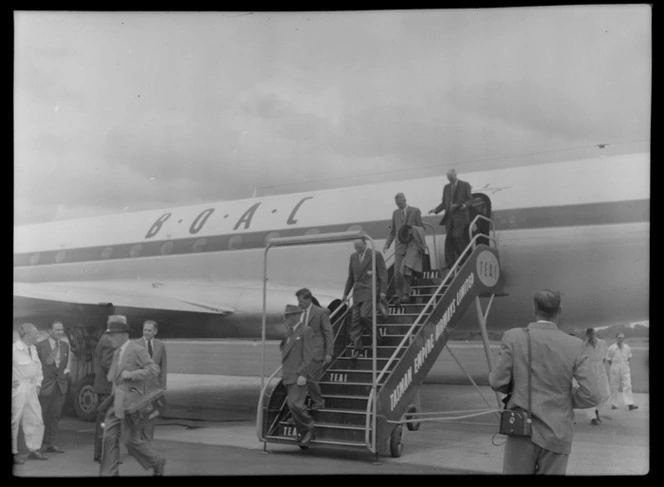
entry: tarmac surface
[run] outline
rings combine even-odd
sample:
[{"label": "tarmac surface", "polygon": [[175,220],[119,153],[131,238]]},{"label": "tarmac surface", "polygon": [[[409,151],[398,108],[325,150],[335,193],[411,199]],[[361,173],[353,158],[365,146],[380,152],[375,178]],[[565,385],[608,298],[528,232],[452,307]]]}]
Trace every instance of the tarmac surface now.
[{"label": "tarmac surface", "polygon": [[[305,451],[290,445],[268,444],[266,454],[256,434],[256,409],[260,388],[260,378],[169,373],[167,398],[169,405],[164,417],[158,420],[153,446],[167,460],[165,476],[233,475],[321,475],[325,474],[390,475],[501,474],[502,468],[503,446],[494,446],[491,442],[502,443],[503,438],[495,434],[498,422],[492,414],[460,422],[423,422],[419,431],[406,431],[404,452],[400,458],[381,457],[379,466],[374,464],[374,456],[369,452],[340,450],[314,446]],[[650,471],[649,393],[635,393],[634,398],[639,409],[630,412],[622,404],[619,410],[601,410],[602,424],[594,427],[579,411],[575,427],[574,443],[567,470],[568,475],[644,475]],[[29,477],[85,477],[99,475],[99,464],[92,462],[94,424],[67,417],[61,421],[58,445],[67,451],[63,454],[48,453],[49,461],[30,460],[14,467],[14,475]],[[479,386],[483,399],[474,387],[465,385],[426,384],[421,387],[422,410],[427,412],[477,409],[497,405],[495,396],[488,386]],[[122,446],[123,463],[120,467],[121,476],[149,476],[152,471],[144,471]]]}]

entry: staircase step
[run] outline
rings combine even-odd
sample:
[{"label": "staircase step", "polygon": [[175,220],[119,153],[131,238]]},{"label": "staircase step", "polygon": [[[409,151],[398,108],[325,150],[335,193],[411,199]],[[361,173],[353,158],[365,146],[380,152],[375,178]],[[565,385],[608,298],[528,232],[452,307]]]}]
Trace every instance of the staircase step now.
[{"label": "staircase step", "polygon": [[[366,449],[366,444],[364,440],[360,442],[349,442],[329,440],[322,440],[318,438],[311,441],[309,445],[316,445],[329,446],[340,447],[338,446]],[[296,445],[297,441],[295,437],[290,437],[271,435],[267,435],[266,438],[272,442],[278,443],[291,444]]]},{"label": "staircase step", "polygon": [[[338,369],[329,369],[323,377],[324,380],[331,382],[345,382],[364,383],[371,384],[373,376],[372,370],[348,370]],[[384,376],[379,384],[380,386],[388,377]],[[381,373],[378,370],[377,375]]]},{"label": "staircase step", "polygon": [[[385,324],[397,324],[410,325],[414,323],[416,319],[420,316],[420,313],[406,313],[398,315],[390,315],[387,319]],[[421,322],[424,322],[428,317],[430,313],[431,309],[426,313],[422,316]]]},{"label": "staircase step", "polygon": [[[333,365],[335,369],[346,370],[371,370],[373,361],[371,358],[366,358],[362,357],[355,359],[351,359],[347,357],[339,357]],[[378,371],[382,370],[388,362],[388,358],[377,358],[377,367]],[[390,370],[399,362],[395,359],[390,365]]]},{"label": "staircase step", "polygon": [[[333,440],[347,442],[363,442],[365,438],[365,425],[347,425],[328,423],[316,422],[315,427],[315,435],[317,440]],[[292,437],[296,437],[296,430],[295,425],[284,421],[279,424],[276,430],[276,436]]]},{"label": "staircase step", "polygon": [[366,411],[368,400],[368,394],[363,396],[338,393],[340,394],[327,394],[324,396],[326,409],[339,409],[359,411]]},{"label": "staircase step", "polygon": [[364,410],[358,411],[339,409],[324,408],[317,411],[312,412],[312,416],[316,422],[346,425],[352,425],[364,427],[366,423],[366,411]]},{"label": "staircase step", "polygon": [[[401,341],[404,337],[384,337],[381,343],[388,341],[398,338],[398,342],[392,345],[382,345],[377,347],[377,356],[379,359],[382,358],[388,359],[392,356],[394,352],[398,348],[397,346]],[[360,356],[364,358],[371,358],[372,349],[371,345],[368,345],[370,342],[370,338],[366,335],[363,340],[367,345],[367,348],[363,349]],[[405,351],[405,347],[401,347],[403,348],[398,352],[397,357],[401,357]],[[350,357],[350,350],[346,350],[342,356],[345,357]]]},{"label": "staircase step", "polygon": [[345,382],[319,381],[319,383],[323,397],[327,397],[329,395],[336,395],[367,396],[369,395],[372,388],[372,383],[350,382]]}]

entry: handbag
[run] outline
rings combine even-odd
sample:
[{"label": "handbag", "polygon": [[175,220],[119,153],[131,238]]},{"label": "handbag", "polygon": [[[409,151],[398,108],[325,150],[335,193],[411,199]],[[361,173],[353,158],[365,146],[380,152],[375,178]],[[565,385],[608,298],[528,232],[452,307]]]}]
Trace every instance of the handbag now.
[{"label": "handbag", "polygon": [[125,410],[125,417],[128,418],[133,427],[141,427],[158,417],[162,412],[166,403],[164,390],[158,389],[144,395],[140,399]]},{"label": "handbag", "polygon": [[[528,343],[528,411],[518,407],[514,409],[503,409],[500,413],[500,420],[499,433],[510,436],[525,437],[532,437],[532,422],[531,411],[532,407],[531,400],[531,372],[532,364],[531,337],[528,329],[525,327]],[[506,406],[509,400],[509,395],[504,401]]]}]

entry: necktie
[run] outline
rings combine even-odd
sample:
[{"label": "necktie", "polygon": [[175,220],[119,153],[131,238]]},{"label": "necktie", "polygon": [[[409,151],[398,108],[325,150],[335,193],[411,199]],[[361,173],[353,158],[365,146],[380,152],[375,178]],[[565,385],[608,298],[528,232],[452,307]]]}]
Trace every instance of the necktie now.
[{"label": "necktie", "polygon": [[148,351],[151,358],[153,357],[153,350],[151,340],[148,340]]},{"label": "necktie", "polygon": [[308,323],[309,314],[310,306],[306,311],[305,313],[304,324],[307,325]]},{"label": "necktie", "polygon": [[59,367],[60,363],[60,344],[59,339],[57,342],[56,340],[55,351],[55,359],[54,359],[56,367]]},{"label": "necktie", "polygon": [[401,218],[405,220],[406,216],[406,211],[404,208],[401,212],[402,216],[403,217]]}]

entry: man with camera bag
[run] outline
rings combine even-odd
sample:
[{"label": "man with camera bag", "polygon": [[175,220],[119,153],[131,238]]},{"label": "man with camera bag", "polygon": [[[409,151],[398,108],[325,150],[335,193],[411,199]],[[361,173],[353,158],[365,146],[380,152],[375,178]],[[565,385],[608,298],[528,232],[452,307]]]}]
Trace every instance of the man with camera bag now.
[{"label": "man with camera bag", "polygon": [[[542,289],[534,296],[534,313],[537,321],[528,325],[527,329],[517,328],[506,331],[503,336],[499,357],[489,377],[490,384],[495,391],[511,394],[505,406],[507,410],[527,410],[530,402],[531,427],[516,434],[508,434],[504,455],[503,474],[542,474],[565,475],[573,437],[573,410],[594,407],[602,399],[589,356],[584,351],[583,341],[558,329],[556,323],[562,310],[560,293]],[[573,378],[578,382],[578,387],[573,387]]]}]

